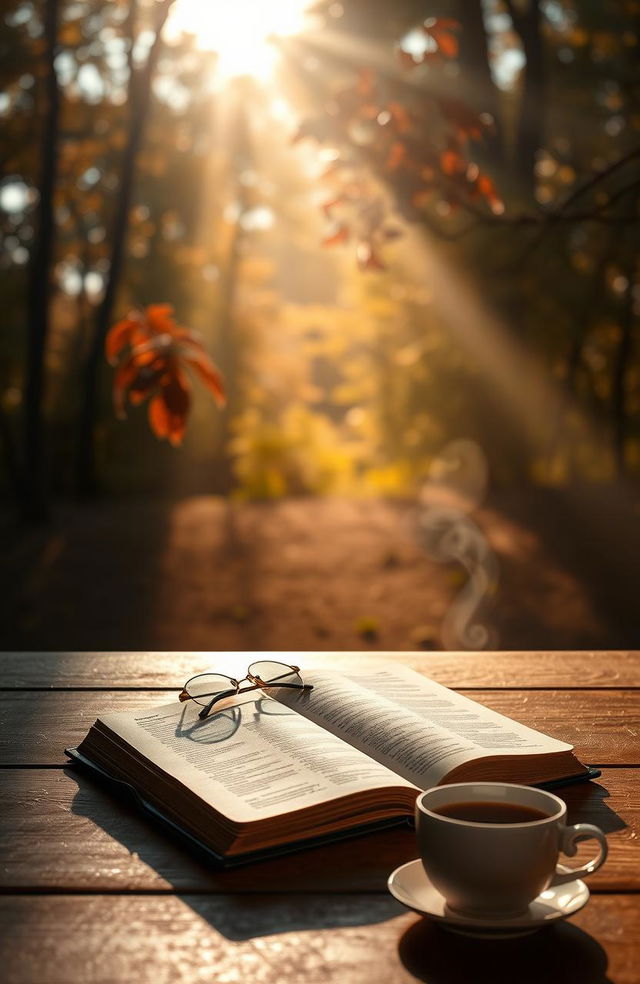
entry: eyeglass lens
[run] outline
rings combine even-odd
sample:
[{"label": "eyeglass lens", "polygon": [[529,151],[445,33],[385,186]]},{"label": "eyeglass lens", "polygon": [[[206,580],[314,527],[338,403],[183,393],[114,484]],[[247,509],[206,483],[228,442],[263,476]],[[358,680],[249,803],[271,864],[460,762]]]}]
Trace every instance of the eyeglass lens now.
[{"label": "eyeglass lens", "polygon": [[249,666],[248,672],[253,676],[257,677],[266,683],[280,683],[295,684],[303,687],[303,681],[298,671],[288,664],[272,661],[256,661]]},{"label": "eyeglass lens", "polygon": [[230,678],[219,674],[200,674],[190,679],[186,684],[184,689],[196,703],[206,706],[217,695],[224,692],[235,689]]}]

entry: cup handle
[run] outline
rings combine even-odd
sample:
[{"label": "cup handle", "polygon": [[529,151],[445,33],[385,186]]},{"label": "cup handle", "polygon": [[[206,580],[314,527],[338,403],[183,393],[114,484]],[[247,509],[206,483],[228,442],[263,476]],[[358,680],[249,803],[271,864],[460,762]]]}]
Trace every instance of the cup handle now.
[{"label": "cup handle", "polygon": [[569,857],[575,856],[578,842],[585,839],[594,838],[599,841],[600,849],[598,855],[580,867],[564,873],[557,872],[551,883],[552,887],[573,881],[577,878],[593,874],[604,862],[607,856],[608,850],[607,840],[603,832],[597,826],[590,824],[581,823],[564,827],[561,842],[561,851]]}]

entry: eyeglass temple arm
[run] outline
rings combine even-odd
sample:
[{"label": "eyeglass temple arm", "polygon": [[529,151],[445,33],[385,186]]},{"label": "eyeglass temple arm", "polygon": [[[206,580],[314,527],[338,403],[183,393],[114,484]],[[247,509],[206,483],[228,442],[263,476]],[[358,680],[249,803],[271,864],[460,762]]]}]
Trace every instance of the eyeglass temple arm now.
[{"label": "eyeglass temple arm", "polygon": [[[313,685],[309,684],[284,683],[278,682],[268,683],[262,682],[253,686],[244,688],[239,690],[237,689],[230,690],[216,694],[210,702],[198,713],[198,717],[202,719],[206,718],[215,704],[226,697],[233,696],[239,693],[244,693],[271,686],[282,687],[304,691],[309,691],[313,689]],[[180,699],[184,699],[180,694]],[[190,699],[188,694],[186,699]],[[198,695],[201,696],[210,696],[208,695]]]},{"label": "eyeglass temple arm", "polygon": [[[182,702],[189,700],[196,700],[196,698],[188,693],[184,688],[178,696],[178,700]],[[197,698],[212,697],[216,697],[224,695],[218,691],[202,694],[198,694]],[[227,691],[223,692],[225,696],[229,694],[237,693],[237,689]]]},{"label": "eyeglass temple arm", "polygon": [[[234,696],[239,692],[238,688],[227,690],[214,695],[209,703],[199,711],[198,716],[201,720],[207,717],[215,703],[227,697]],[[210,696],[208,695],[200,695],[203,696]]]},{"label": "eyeglass temple arm", "polygon": [[[227,697],[236,695],[238,692],[238,687],[221,692],[213,692],[206,694],[199,694],[198,699],[209,696],[213,699],[197,714],[201,718],[205,718],[209,713],[214,704],[219,700]],[[179,701],[184,702],[188,700],[195,700],[196,698],[183,689],[178,696]]]}]

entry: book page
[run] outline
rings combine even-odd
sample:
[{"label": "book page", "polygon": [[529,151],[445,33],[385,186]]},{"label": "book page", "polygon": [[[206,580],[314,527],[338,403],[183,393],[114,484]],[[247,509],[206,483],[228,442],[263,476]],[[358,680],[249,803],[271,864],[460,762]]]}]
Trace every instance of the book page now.
[{"label": "book page", "polygon": [[303,673],[304,681],[314,685],[314,690],[301,694],[291,691],[277,690],[277,699],[351,744],[421,789],[436,785],[454,768],[471,760],[503,754],[528,755],[571,750],[571,746],[526,727],[440,685],[401,665],[385,663],[376,668],[370,665],[360,673],[338,674],[332,671],[311,670]]},{"label": "book page", "polygon": [[260,698],[231,706],[200,721],[197,706],[173,703],[135,714],[123,713],[102,716],[98,722],[117,734],[146,758],[189,788],[205,801],[235,821],[246,822],[279,815],[364,790],[407,785],[393,772],[314,723],[268,698]]}]

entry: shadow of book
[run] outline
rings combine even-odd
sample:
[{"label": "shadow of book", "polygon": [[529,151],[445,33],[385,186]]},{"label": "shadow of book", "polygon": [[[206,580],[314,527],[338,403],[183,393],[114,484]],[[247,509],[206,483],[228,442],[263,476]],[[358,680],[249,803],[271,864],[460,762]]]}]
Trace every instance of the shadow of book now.
[{"label": "shadow of book", "polygon": [[605,801],[611,796],[606,787],[594,781],[565,787],[556,791],[567,804],[567,823],[590,823],[596,825],[607,834],[624,829],[627,825],[624,821]]},{"label": "shadow of book", "polygon": [[[169,835],[164,828],[126,799],[113,794],[103,783],[71,767],[64,773],[77,787],[71,806],[73,815],[92,821],[89,825],[79,824],[75,850],[66,861],[67,879],[80,889],[90,869],[91,880],[100,887],[102,872],[105,887],[114,890],[113,871],[118,870],[118,890],[130,891],[179,892],[191,905],[195,896],[189,893],[250,893],[257,899],[269,895],[263,902],[267,910],[280,911],[276,896],[288,901],[281,913],[291,909],[291,895],[301,894],[306,896],[300,915],[301,925],[307,926],[310,916],[310,896],[320,893],[336,893],[336,901],[320,910],[317,928],[330,928],[337,917],[339,894],[383,893],[367,911],[362,923],[391,918],[403,910],[386,892],[386,881],[390,871],[416,856],[415,835],[407,826],[366,834],[340,842],[310,848],[277,858],[261,860],[232,870],[218,870],[194,848]],[[282,932],[270,918],[265,915],[265,932]],[[228,930],[236,940],[242,930],[227,922]],[[259,935],[260,920],[257,915],[250,935]],[[244,911],[245,904],[237,899],[238,912]],[[96,826],[107,836],[97,837]],[[90,843],[82,844],[82,837],[90,838]]]}]

